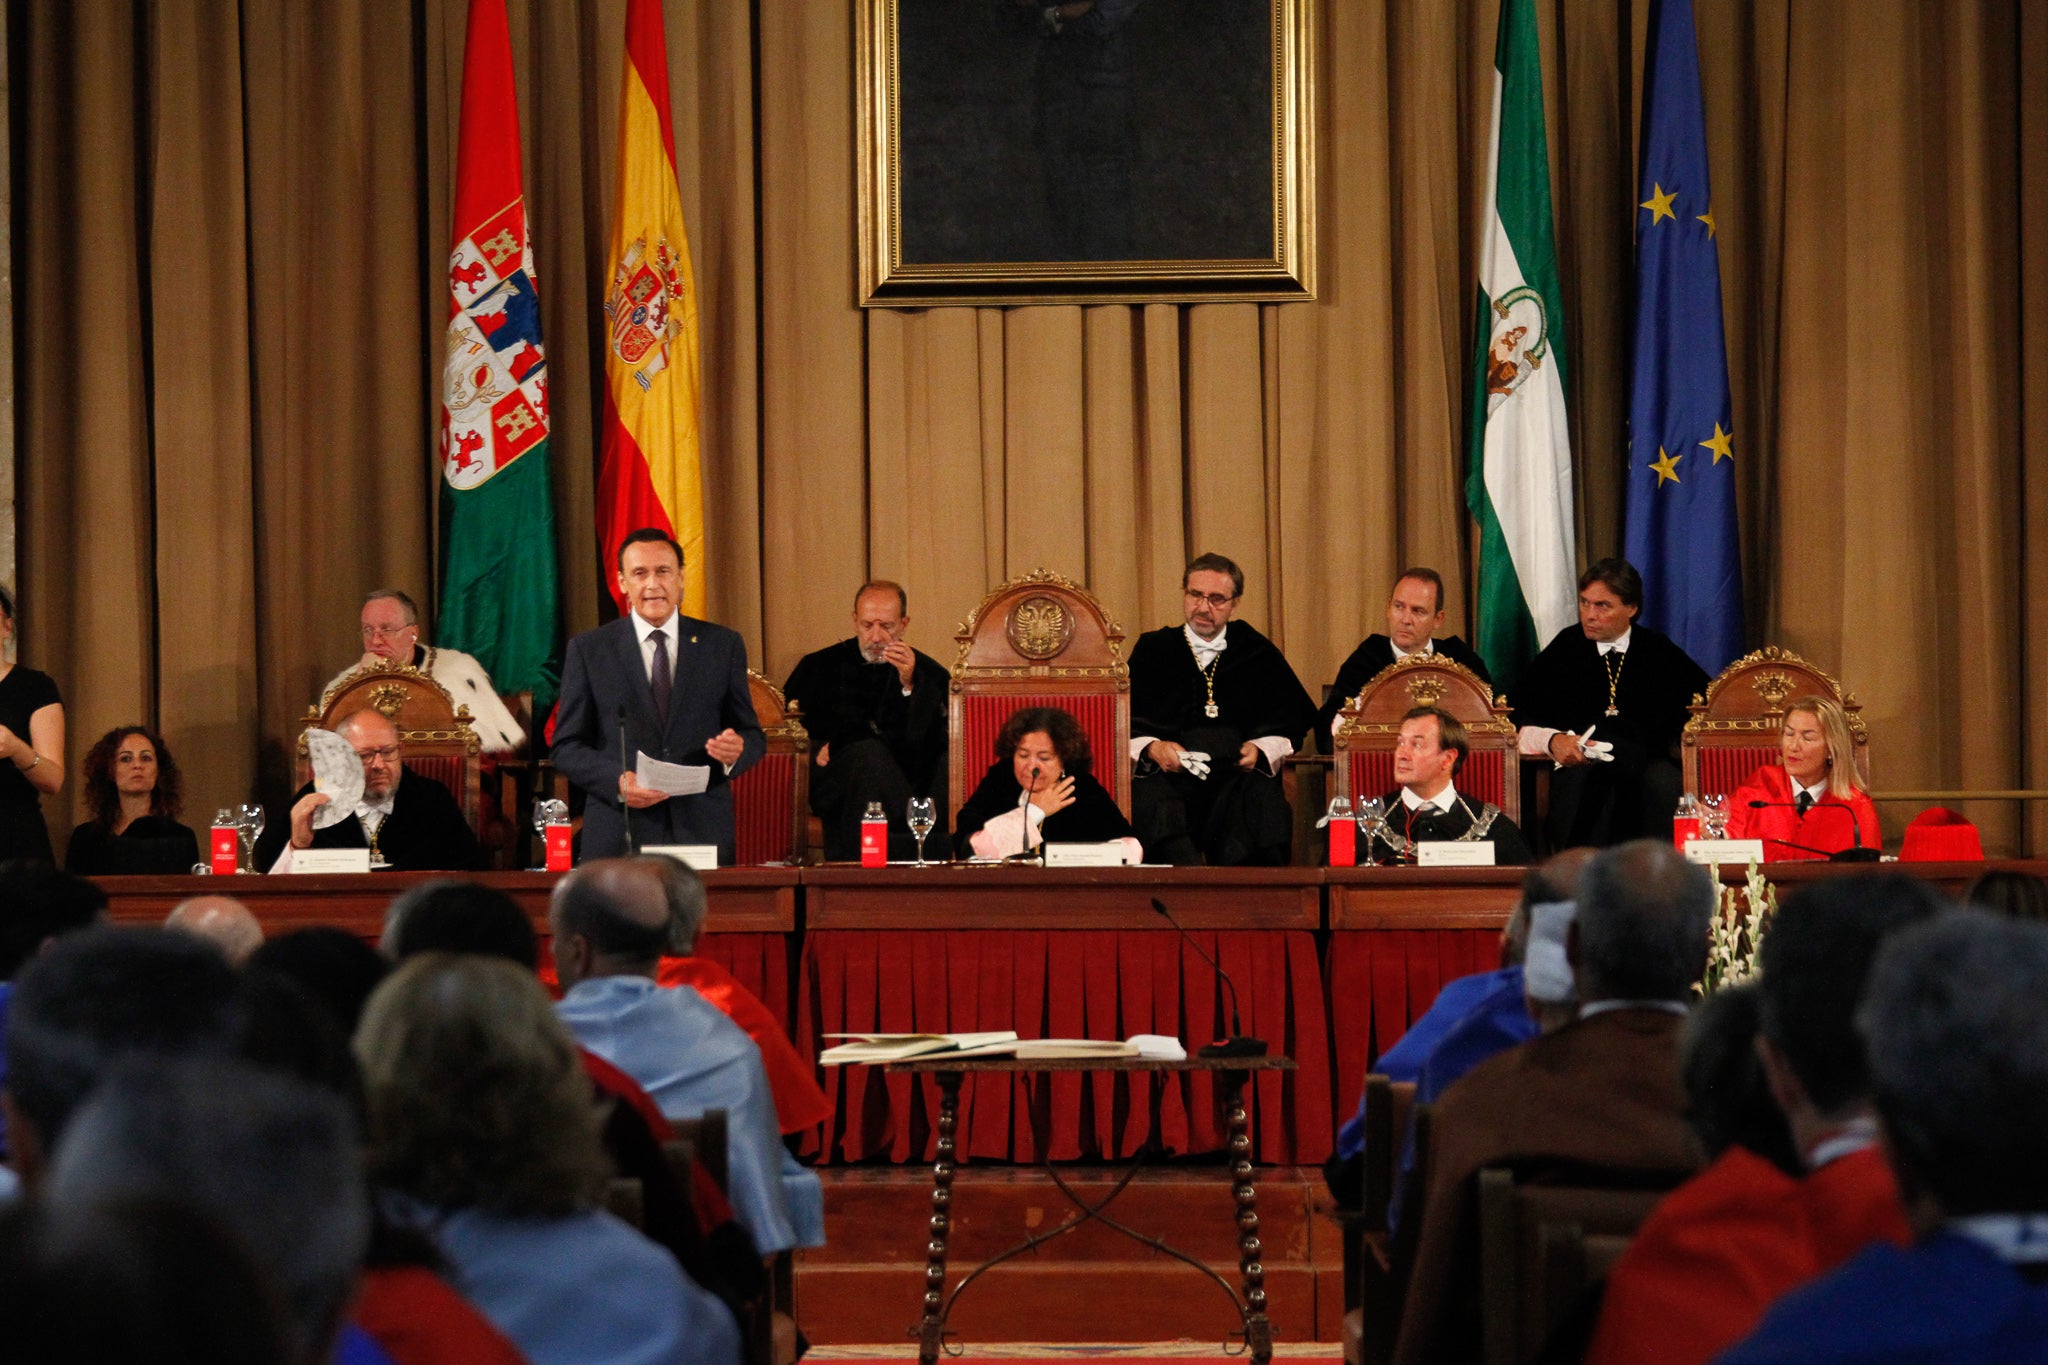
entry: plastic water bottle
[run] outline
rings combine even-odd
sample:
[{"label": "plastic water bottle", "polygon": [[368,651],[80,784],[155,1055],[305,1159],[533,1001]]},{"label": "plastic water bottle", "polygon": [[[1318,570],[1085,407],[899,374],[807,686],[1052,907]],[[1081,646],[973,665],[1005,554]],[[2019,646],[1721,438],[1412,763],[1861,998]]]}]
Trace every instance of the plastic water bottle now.
[{"label": "plastic water bottle", "polygon": [[1677,851],[1683,854],[1689,841],[1701,836],[1701,816],[1699,804],[1693,793],[1685,792],[1679,799],[1673,816],[1673,839]]},{"label": "plastic water bottle", "polygon": [[240,870],[239,843],[240,828],[234,809],[220,808],[214,817],[210,833],[211,871],[217,875],[234,875]]},{"label": "plastic water bottle", "polygon": [[888,836],[887,821],[880,801],[870,801],[861,822],[860,837],[861,867],[878,868],[887,866]]},{"label": "plastic water bottle", "polygon": [[1356,848],[1358,828],[1351,803],[1347,797],[1339,795],[1331,798],[1323,824],[1328,829],[1328,865],[1332,867],[1350,867],[1356,865]]}]

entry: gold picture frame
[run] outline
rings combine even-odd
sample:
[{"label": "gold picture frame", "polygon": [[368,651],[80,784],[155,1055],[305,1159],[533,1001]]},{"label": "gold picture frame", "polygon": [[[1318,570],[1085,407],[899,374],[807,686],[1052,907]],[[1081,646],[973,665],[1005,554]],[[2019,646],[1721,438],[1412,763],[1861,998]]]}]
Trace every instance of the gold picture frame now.
[{"label": "gold picture frame", "polygon": [[856,0],[859,304],[865,307],[1131,302],[1296,301],[1315,297],[1314,0],[1198,0],[1078,0],[1051,6],[1032,0]]}]

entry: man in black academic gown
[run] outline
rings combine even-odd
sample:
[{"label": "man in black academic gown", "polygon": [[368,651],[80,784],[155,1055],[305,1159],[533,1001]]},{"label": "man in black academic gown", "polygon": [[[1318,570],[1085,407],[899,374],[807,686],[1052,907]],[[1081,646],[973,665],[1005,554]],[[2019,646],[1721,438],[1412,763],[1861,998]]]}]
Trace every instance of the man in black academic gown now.
[{"label": "man in black academic gown", "polygon": [[[1693,698],[1707,689],[1709,675],[1668,637],[1634,622],[1642,603],[1639,571],[1622,559],[1608,557],[1590,566],[1579,579],[1579,624],[1558,634],[1530,665],[1512,698],[1521,754],[1555,761],[1545,831],[1550,848],[1614,845],[1636,837],[1671,838],[1671,819],[1682,787],[1678,740]],[[1589,727],[1596,727],[1591,740],[1613,746],[1605,754],[1582,743]]]},{"label": "man in black academic gown", "polygon": [[483,866],[479,845],[454,796],[439,781],[405,772],[398,732],[389,718],[367,708],[343,719],[334,730],[354,748],[364,768],[363,793],[351,817],[318,831],[312,827],[312,813],[330,800],[307,784],[297,791],[287,821],[269,821],[254,853],[254,867],[270,871],[289,870],[289,853],[308,848],[373,848],[373,867],[380,859],[395,870],[472,871]]},{"label": "man in black academic gown", "polygon": [[907,645],[907,596],[899,584],[878,579],[862,585],[853,607],[855,636],[803,657],[792,672],[783,691],[799,707],[811,740],[810,807],[822,822],[826,860],[849,861],[859,856],[859,825],[869,801],[879,801],[888,819],[891,858],[913,858],[917,843],[907,824],[907,803],[914,795],[934,798],[938,818],[928,848],[945,848],[948,673],[938,662]]},{"label": "man in black academic gown", "polygon": [[[1184,574],[1184,625],[1146,632],[1130,653],[1134,826],[1150,857],[1180,865],[1284,865],[1291,860],[1292,813],[1279,783],[1278,766],[1312,725],[1315,706],[1278,648],[1246,623],[1231,621],[1244,587],[1239,567],[1221,555],[1205,554],[1190,562]],[[1189,753],[1208,755],[1190,762]]]},{"label": "man in black academic gown", "polygon": [[1492,680],[1482,660],[1459,636],[1436,637],[1444,622],[1442,578],[1435,569],[1419,566],[1404,570],[1394,586],[1386,607],[1387,634],[1369,634],[1341,665],[1332,691],[1317,713],[1316,728],[1320,753],[1333,754],[1332,729],[1336,715],[1380,672],[1411,653],[1438,654],[1467,668],[1490,685]]},{"label": "man in black academic gown", "polygon": [[1534,861],[1518,827],[1496,806],[1457,791],[1454,779],[1469,752],[1469,738],[1461,721],[1434,706],[1418,706],[1405,713],[1392,760],[1397,787],[1384,797],[1385,824],[1361,853],[1360,861],[1378,864],[1411,865],[1418,861],[1417,844],[1438,841],[1492,841],[1495,865],[1518,865]]}]

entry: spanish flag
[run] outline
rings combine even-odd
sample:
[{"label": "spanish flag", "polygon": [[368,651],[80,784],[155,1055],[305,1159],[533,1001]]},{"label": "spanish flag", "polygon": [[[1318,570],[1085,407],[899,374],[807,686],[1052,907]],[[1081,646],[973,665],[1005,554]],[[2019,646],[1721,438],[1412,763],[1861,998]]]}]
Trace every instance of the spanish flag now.
[{"label": "spanish flag", "polygon": [[596,511],[597,539],[608,583],[619,542],[638,527],[666,528],[684,548],[684,612],[704,615],[703,514],[699,415],[700,373],[696,292],[676,170],[661,0],[628,0],[617,167],[605,306],[607,342],[603,437]]}]

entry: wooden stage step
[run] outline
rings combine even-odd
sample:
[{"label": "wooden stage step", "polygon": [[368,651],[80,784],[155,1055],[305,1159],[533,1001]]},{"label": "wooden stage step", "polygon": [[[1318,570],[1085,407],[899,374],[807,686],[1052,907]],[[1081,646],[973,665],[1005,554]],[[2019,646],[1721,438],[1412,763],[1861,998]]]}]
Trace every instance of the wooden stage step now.
[{"label": "wooden stage step", "polygon": [[[1199,1271],[1092,1222],[988,1272],[967,1291],[948,1324],[967,1342],[1222,1340],[1238,1322],[1222,1291]],[[822,1168],[828,1246],[799,1253],[796,1270],[796,1314],[809,1340],[821,1345],[904,1341],[920,1315],[931,1193],[929,1166]],[[1342,1315],[1341,1248],[1319,1169],[1262,1166],[1256,1179],[1268,1303],[1277,1342],[1339,1341]],[[1239,1290],[1234,1200],[1221,1161],[1144,1169],[1106,1212],[1141,1233],[1158,1238],[1208,1264]],[[954,1179],[948,1289],[982,1261],[1034,1233],[1079,1220],[1080,1213],[1037,1167],[978,1165],[961,1168]],[[1060,1172],[1091,1203],[1109,1191],[1122,1172],[1094,1164],[1061,1165]]]}]

